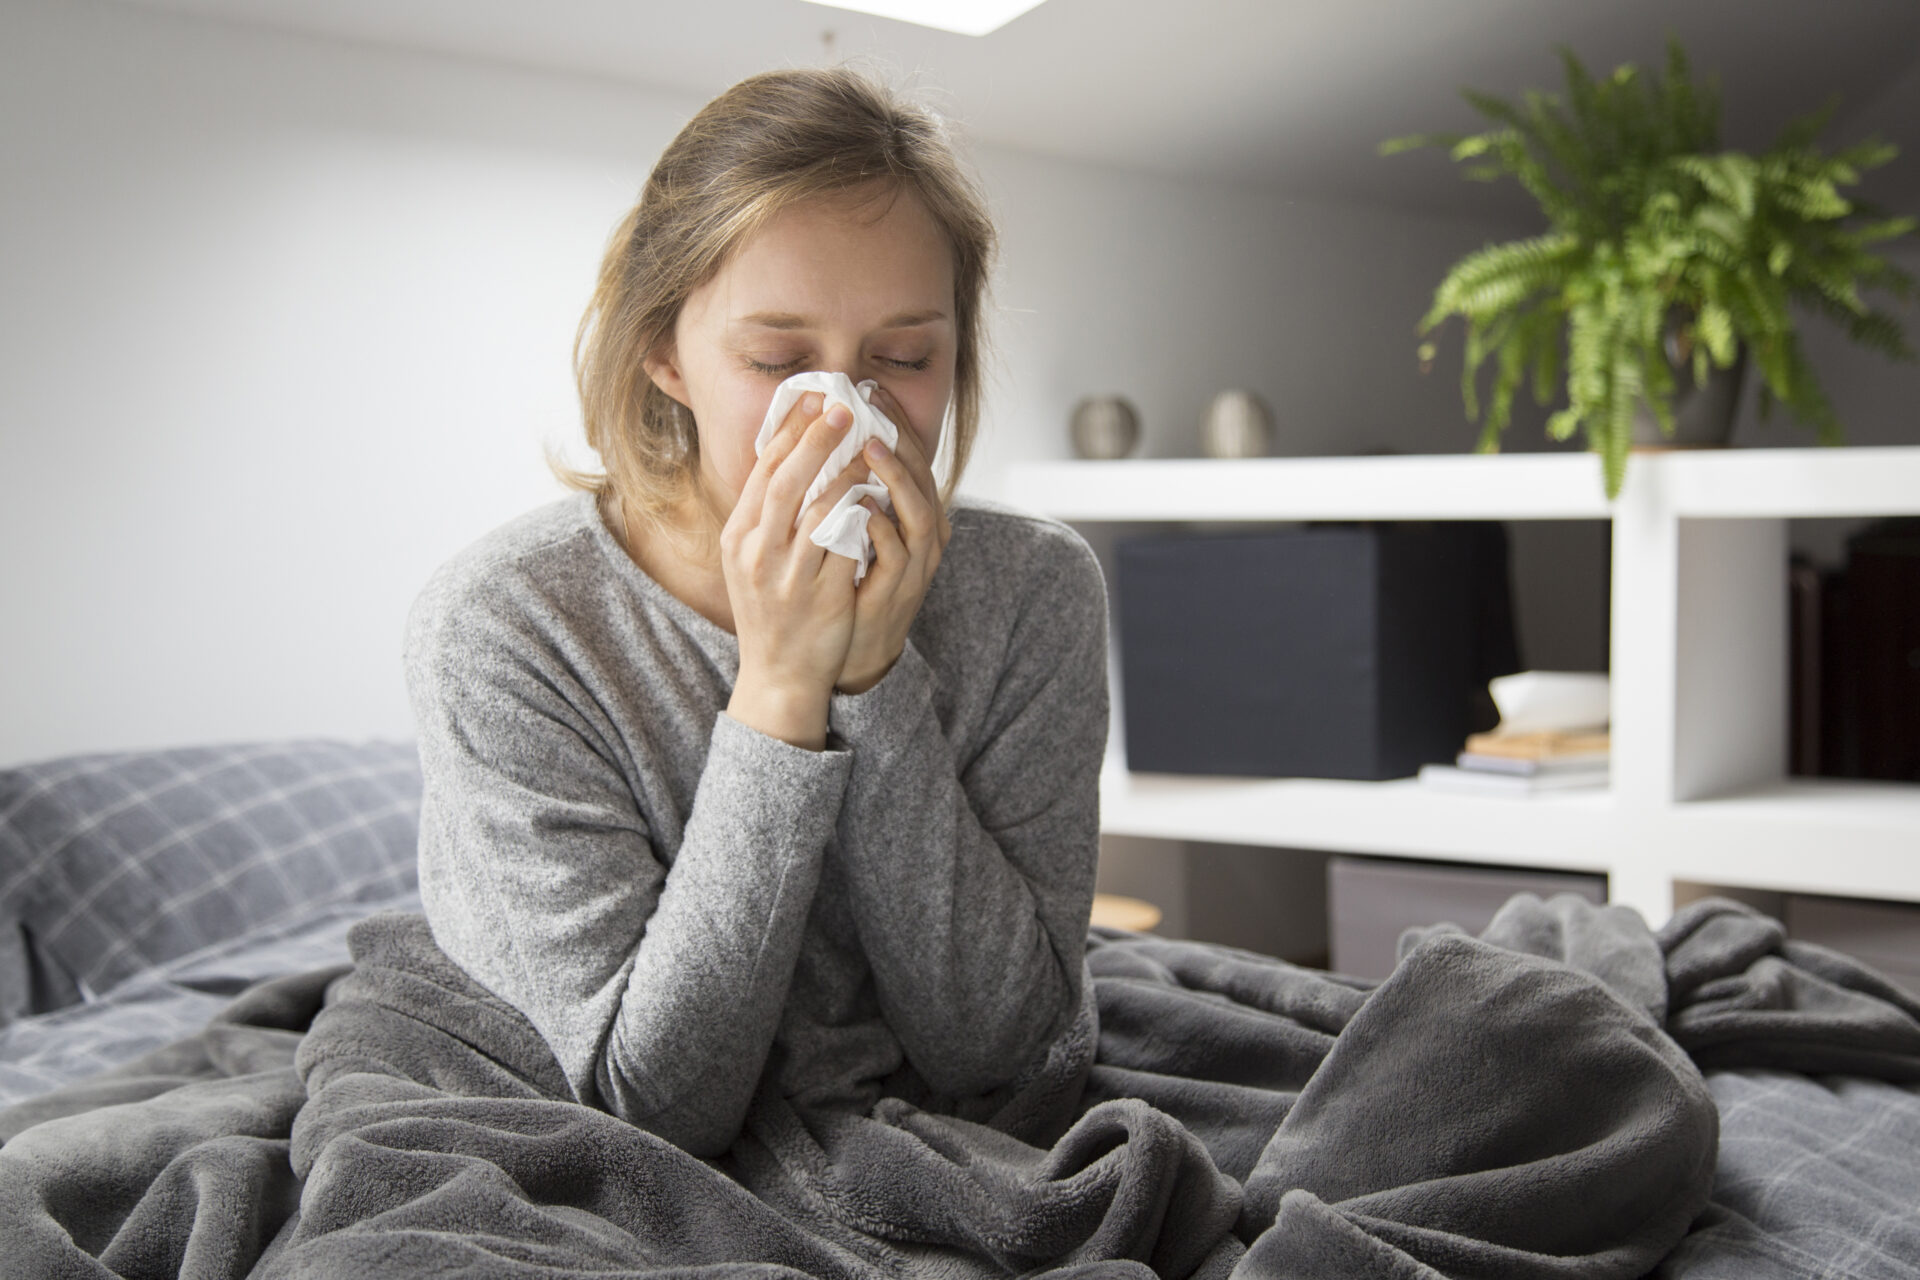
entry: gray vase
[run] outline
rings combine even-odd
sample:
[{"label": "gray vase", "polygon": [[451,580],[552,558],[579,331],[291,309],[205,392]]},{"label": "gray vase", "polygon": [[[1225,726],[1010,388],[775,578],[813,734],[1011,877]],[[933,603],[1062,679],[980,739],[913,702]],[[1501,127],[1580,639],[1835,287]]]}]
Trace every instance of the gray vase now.
[{"label": "gray vase", "polygon": [[1074,408],[1071,415],[1071,438],[1076,451],[1082,458],[1100,460],[1118,459],[1127,456],[1138,442],[1140,431],[1138,415],[1131,403],[1119,395],[1100,395],[1083,398]]},{"label": "gray vase", "polygon": [[1672,406],[1675,429],[1673,437],[1664,435],[1655,416],[1643,401],[1635,410],[1631,443],[1634,448],[1687,448],[1722,447],[1729,444],[1747,363],[1746,347],[1739,346],[1734,362],[1727,369],[1711,368],[1705,385],[1695,385],[1691,362],[1673,364],[1675,387]]}]

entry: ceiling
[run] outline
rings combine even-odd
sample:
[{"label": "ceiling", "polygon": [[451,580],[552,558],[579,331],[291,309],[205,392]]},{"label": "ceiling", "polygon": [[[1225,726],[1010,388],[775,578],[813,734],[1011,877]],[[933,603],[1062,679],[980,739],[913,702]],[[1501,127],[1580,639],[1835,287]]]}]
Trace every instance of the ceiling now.
[{"label": "ceiling", "polygon": [[1438,151],[1379,158],[1377,141],[1403,132],[1473,128],[1479,120],[1458,96],[1463,85],[1503,94],[1562,85],[1554,44],[1565,43],[1592,69],[1660,61],[1669,31],[1683,40],[1699,76],[1717,71],[1723,88],[1725,144],[1759,148],[1784,121],[1841,93],[1841,114],[1824,139],[1837,146],[1870,129],[1905,144],[1906,154],[1871,179],[1870,193],[1887,204],[1920,205],[1920,5],[1911,0],[1218,0],[1050,0],[984,38],[962,36],[792,0],[250,0],[124,0],[154,8],[387,45],[609,77],[706,98],[753,71],[853,58],[920,94],[988,143],[1168,175],[1228,181],[1304,197],[1480,216],[1522,217],[1530,206],[1511,185],[1462,183]]}]

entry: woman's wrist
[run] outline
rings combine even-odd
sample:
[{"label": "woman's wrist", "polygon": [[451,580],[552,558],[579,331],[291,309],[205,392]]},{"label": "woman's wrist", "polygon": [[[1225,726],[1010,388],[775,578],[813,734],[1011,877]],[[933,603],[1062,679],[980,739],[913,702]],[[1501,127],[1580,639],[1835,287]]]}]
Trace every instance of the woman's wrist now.
[{"label": "woman's wrist", "polygon": [[856,696],[866,692],[878,684],[892,668],[891,664],[874,673],[843,673],[843,678],[834,688],[835,693]]},{"label": "woman's wrist", "polygon": [[798,690],[743,670],[735,685],[726,711],[732,718],[762,733],[808,750],[825,750],[830,690]]}]

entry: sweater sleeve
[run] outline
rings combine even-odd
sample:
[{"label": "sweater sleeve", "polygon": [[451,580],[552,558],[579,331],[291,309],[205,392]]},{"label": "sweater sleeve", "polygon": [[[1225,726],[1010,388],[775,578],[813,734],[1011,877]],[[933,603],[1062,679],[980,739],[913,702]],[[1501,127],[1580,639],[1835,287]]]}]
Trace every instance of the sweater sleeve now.
[{"label": "sweater sleeve", "polygon": [[617,761],[610,723],[535,626],[477,593],[451,599],[424,593],[409,623],[405,668],[416,721],[424,785],[419,853],[424,911],[441,948],[484,985],[523,1012],[551,1046],[577,1096],[701,1156],[723,1152],[738,1133],[777,1027],[850,765],[848,752],[803,750],[717,714],[693,804],[670,868],[657,854],[641,802]]},{"label": "sweater sleeve", "polygon": [[1029,583],[992,699],[985,743],[971,759],[959,763],[934,710],[932,671],[911,640],[881,682],[858,695],[834,694],[829,724],[852,748],[853,764],[835,835],[883,1013],[922,1079],[949,1097],[971,1096],[1002,1085],[1068,1026],[1079,1009],[1086,939],[1098,853],[1098,783],[1108,728],[1107,609],[1103,577],[1090,549],[1076,537]]}]

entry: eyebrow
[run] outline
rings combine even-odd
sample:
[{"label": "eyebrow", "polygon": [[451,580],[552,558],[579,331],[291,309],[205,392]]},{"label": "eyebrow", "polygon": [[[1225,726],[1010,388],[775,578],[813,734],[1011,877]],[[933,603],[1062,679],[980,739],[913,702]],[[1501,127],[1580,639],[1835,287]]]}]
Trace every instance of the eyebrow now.
[{"label": "eyebrow", "polygon": [[[793,313],[773,312],[757,312],[738,319],[735,323],[744,326],[754,326],[785,330],[795,330],[817,327],[810,319]],[[919,326],[948,318],[943,311],[935,310],[903,313],[884,321],[878,328],[887,329]]]}]

